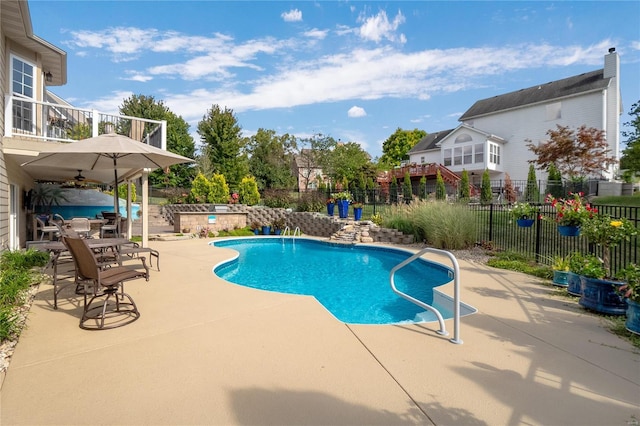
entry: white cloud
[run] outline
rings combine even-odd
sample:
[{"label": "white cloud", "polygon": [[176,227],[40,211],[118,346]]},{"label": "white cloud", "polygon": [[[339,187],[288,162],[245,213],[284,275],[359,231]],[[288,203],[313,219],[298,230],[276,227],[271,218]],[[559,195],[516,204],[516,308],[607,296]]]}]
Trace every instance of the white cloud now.
[{"label": "white cloud", "polygon": [[363,107],[353,106],[348,111],[347,115],[351,118],[357,118],[366,116],[367,114]]},{"label": "white cloud", "polygon": [[307,37],[315,39],[325,39],[327,36],[328,32],[327,30],[323,30],[315,29],[314,27],[314,29],[307,31],[302,34],[306,37]]},{"label": "white cloud", "polygon": [[281,15],[281,16],[285,22],[297,22],[302,21],[302,12],[297,9],[293,9],[285,13],[284,11]]},{"label": "white cloud", "polygon": [[124,80],[134,81],[141,82],[147,82],[153,80],[153,77],[147,75],[137,74],[136,74],[131,75],[133,76],[121,78]]},{"label": "white cloud", "polygon": [[122,104],[124,99],[130,98],[133,94],[132,92],[128,91],[115,91],[109,96],[105,97],[80,105],[85,108],[98,110],[104,113],[117,114],[119,110],[119,108]]},{"label": "white cloud", "polygon": [[405,18],[399,10],[398,13],[391,23],[389,20],[385,11],[380,11],[377,15],[369,17],[360,17],[359,21],[363,23],[359,29],[359,34],[362,39],[379,42],[385,39],[393,42],[397,41],[401,43],[406,42],[406,37],[402,34],[396,35],[396,32],[401,24],[405,22]]},{"label": "white cloud", "polygon": [[630,44],[630,48],[636,50],[640,50],[640,41],[632,41]]}]

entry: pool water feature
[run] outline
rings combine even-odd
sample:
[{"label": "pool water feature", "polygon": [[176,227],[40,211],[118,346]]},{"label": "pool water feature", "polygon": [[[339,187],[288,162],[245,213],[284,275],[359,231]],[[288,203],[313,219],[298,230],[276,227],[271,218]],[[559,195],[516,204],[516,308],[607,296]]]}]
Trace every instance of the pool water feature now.
[{"label": "pool water feature", "polygon": [[[435,315],[396,295],[390,287],[389,276],[391,269],[413,254],[407,251],[378,246],[346,245],[301,238],[278,238],[260,237],[222,240],[210,243],[217,247],[226,247],[238,251],[238,256],[215,267],[213,272],[222,279],[240,285],[268,291],[313,296],[340,321],[352,324],[392,324],[436,321]],[[399,290],[438,309],[445,319],[453,317],[453,300],[434,288],[452,282],[452,269],[443,265],[423,259],[419,259],[396,272],[395,283]],[[475,312],[475,308],[461,304],[461,315]]]}]

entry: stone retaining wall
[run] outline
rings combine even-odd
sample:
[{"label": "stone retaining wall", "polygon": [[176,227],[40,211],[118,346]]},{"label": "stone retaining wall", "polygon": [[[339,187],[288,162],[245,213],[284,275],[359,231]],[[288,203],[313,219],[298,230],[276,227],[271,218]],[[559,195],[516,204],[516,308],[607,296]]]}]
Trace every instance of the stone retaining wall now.
[{"label": "stone retaining wall", "polygon": [[[293,212],[288,209],[257,206],[248,206],[240,204],[219,205],[213,204],[179,204],[163,206],[163,214],[174,226],[174,232],[181,232],[185,227],[189,227],[191,232],[196,232],[202,227],[207,227],[212,230],[218,230],[240,228],[256,223],[260,225],[270,225],[277,219],[283,219],[293,235],[295,228],[299,228],[302,234],[327,238],[337,233],[346,226],[356,223],[351,219],[339,219],[335,216],[329,217],[326,213],[310,212]],[[400,244],[408,244],[413,242],[413,235],[405,235],[400,231],[377,227],[369,221],[368,226],[369,236],[376,242]],[[216,224],[209,224],[207,218],[211,215],[216,215]]]}]

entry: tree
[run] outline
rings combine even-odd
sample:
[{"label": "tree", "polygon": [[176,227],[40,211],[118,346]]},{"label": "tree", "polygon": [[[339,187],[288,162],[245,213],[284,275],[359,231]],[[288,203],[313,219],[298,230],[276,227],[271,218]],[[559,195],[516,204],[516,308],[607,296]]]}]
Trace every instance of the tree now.
[{"label": "tree", "polygon": [[[125,99],[119,108],[120,114],[154,120],[165,120],[167,124],[167,150],[174,153],[190,158],[195,158],[195,144],[189,132],[189,124],[170,110],[162,101],[156,101],[153,96],[133,95],[129,98]],[[167,170],[157,169],[150,174],[149,180],[152,185],[160,185],[176,187],[189,187],[196,171],[191,164],[176,164]],[[130,121],[125,121],[124,127],[118,130],[124,134],[129,134]],[[147,133],[155,128],[155,124],[145,123],[144,133]]]},{"label": "tree", "polygon": [[470,198],[470,185],[468,171],[464,168],[461,174],[461,179],[459,185],[459,195],[460,199],[464,201],[468,201]]},{"label": "tree", "polygon": [[211,184],[211,188],[208,197],[208,202],[213,203],[227,203],[230,195],[229,188],[224,175],[215,173],[210,180]]},{"label": "tree", "polygon": [[242,179],[238,190],[240,203],[248,205],[254,205],[259,203],[260,199],[260,194],[258,190],[258,186],[256,181],[254,177],[249,176]]},{"label": "tree", "polygon": [[514,203],[516,200],[516,195],[510,175],[507,173],[505,173],[505,178],[504,191],[505,197],[508,203]]},{"label": "tree", "polygon": [[557,125],[557,130],[547,130],[548,140],[537,146],[527,139],[527,146],[538,158],[528,161],[547,171],[551,164],[555,164],[562,176],[566,176],[572,181],[583,181],[587,176],[599,175],[608,170],[609,166],[617,162],[610,154],[604,131],[591,127],[582,126],[578,128],[577,132],[566,126]]},{"label": "tree", "polygon": [[425,131],[416,129],[412,130],[404,130],[397,128],[395,132],[386,140],[383,143],[383,154],[380,158],[379,163],[387,167],[399,166],[402,160],[406,158],[409,150],[415,146],[419,141],[427,135]]},{"label": "tree", "polygon": [[395,204],[397,204],[398,200],[398,186],[396,178],[394,174],[391,179],[390,188],[390,203]]},{"label": "tree", "polygon": [[292,187],[294,183],[294,177],[291,172],[291,164],[293,157],[292,148],[295,144],[295,138],[287,134],[281,136],[277,136],[274,130],[267,130],[260,128],[255,135],[251,136],[247,144],[249,148],[250,155],[249,162],[249,170],[260,189],[270,188],[275,189],[283,189]]},{"label": "tree", "polygon": [[441,174],[440,170],[438,168],[436,175],[436,199],[439,200],[445,200],[446,198],[446,189],[444,181]]},{"label": "tree", "polygon": [[361,174],[367,176],[371,175],[376,176],[375,169],[371,163],[369,154],[364,151],[359,144],[352,142],[337,144],[332,151],[327,152],[326,160],[323,165],[323,170],[335,181],[356,182]]},{"label": "tree", "polygon": [[629,171],[633,175],[634,175],[640,172],[640,101],[639,101],[632,105],[629,115],[632,117],[632,121],[624,123],[624,126],[628,126],[631,130],[625,130],[621,132],[622,136],[626,138],[625,143],[626,147],[623,151],[620,167]]},{"label": "tree", "polygon": [[526,202],[539,202],[539,190],[534,166],[530,163],[528,174],[526,187],[524,197]]},{"label": "tree", "polygon": [[211,183],[207,177],[203,173],[198,173],[192,182],[190,193],[190,197],[192,202],[199,203],[204,203],[208,202],[208,197],[211,190]]},{"label": "tree", "polygon": [[412,186],[410,175],[411,174],[407,171],[404,176],[403,185],[403,198],[404,202],[408,204],[412,201],[413,197]]},{"label": "tree", "polygon": [[481,185],[481,193],[480,202],[482,205],[491,204],[493,200],[493,195],[491,186],[490,177],[488,169],[485,169],[482,176]]},{"label": "tree", "polygon": [[426,176],[422,176],[419,182],[419,190],[418,192],[419,198],[423,200],[427,198],[427,192],[426,187],[427,181]]},{"label": "tree", "polygon": [[199,123],[197,131],[200,136],[201,142],[209,148],[204,151],[208,156],[215,172],[224,176],[226,181],[231,188],[237,188],[242,178],[248,175],[249,170],[245,141],[241,136],[241,129],[232,110],[227,108],[222,111],[218,105],[213,105]]},{"label": "tree", "polygon": [[554,163],[551,163],[548,169],[547,187],[546,192],[551,195],[555,198],[560,198],[563,196],[562,177],[561,173],[557,168]]}]

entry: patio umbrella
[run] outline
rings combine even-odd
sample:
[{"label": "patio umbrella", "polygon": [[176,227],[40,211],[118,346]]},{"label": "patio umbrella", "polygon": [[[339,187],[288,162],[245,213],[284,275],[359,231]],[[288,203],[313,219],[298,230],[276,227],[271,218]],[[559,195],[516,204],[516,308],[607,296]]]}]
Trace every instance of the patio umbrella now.
[{"label": "patio umbrella", "polygon": [[42,150],[35,159],[21,165],[27,167],[34,166],[88,171],[113,169],[114,177],[114,204],[115,212],[119,211],[117,186],[119,177],[118,170],[125,173],[146,169],[166,168],[172,165],[194,161],[195,160],[139,142],[127,136],[110,133],[70,143],[53,145]]}]

